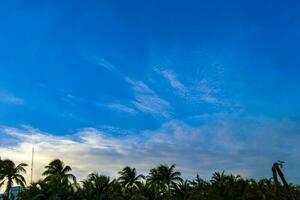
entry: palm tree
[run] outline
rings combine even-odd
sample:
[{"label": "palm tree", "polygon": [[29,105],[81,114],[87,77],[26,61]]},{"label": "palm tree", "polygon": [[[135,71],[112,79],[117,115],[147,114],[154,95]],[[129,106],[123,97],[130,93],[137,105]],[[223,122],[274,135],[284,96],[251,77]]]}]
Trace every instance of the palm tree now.
[{"label": "palm tree", "polygon": [[210,186],[210,183],[204,180],[197,174],[196,179],[195,179],[191,181],[190,182],[191,186],[193,187],[194,195],[195,196],[199,197],[199,199],[200,199],[207,197]]},{"label": "palm tree", "polygon": [[[151,169],[146,181],[141,181],[144,175],[138,175],[135,168],[126,167],[119,172],[120,176],[117,180],[112,180],[107,176],[100,175],[95,173],[91,174],[83,181],[81,185],[76,185],[76,180],[74,175],[70,174],[71,167],[66,165],[61,161],[57,159],[48,164],[44,173],[46,179],[31,184],[21,192],[18,196],[20,200],[76,200],[85,200],[89,199],[102,200],[200,200],[267,200],[284,199],[275,195],[274,190],[274,182],[270,179],[261,179],[257,181],[253,179],[245,179],[238,175],[227,175],[223,172],[218,172],[214,173],[210,181],[202,180],[199,175],[192,181],[184,181],[180,178],[181,173],[175,170],[175,165],[170,166],[166,165],[160,165],[153,169]],[[6,188],[5,198],[8,199],[8,193],[14,182],[25,187],[25,181],[21,174],[25,171],[26,164],[22,164],[15,166],[13,162],[9,160],[0,160],[0,186],[5,185],[10,188]],[[300,194],[300,186],[290,185],[292,193],[299,198]],[[24,180],[23,184],[19,182]]]},{"label": "palm tree", "polygon": [[124,200],[123,195],[122,189],[123,190],[121,185],[118,181],[114,179],[111,183],[109,189],[108,194],[109,192],[109,200]]},{"label": "palm tree", "polygon": [[49,189],[49,186],[45,181],[41,180],[40,181],[32,183],[21,192],[18,197],[23,200],[41,200],[48,199],[50,198],[46,198],[52,196],[48,193]]},{"label": "palm tree", "polygon": [[28,165],[24,163],[20,163],[17,167],[13,161],[8,159],[2,160],[0,158],[0,188],[4,185],[6,185],[5,194],[8,195],[10,190],[14,183],[14,182],[24,188],[26,184],[25,178],[23,177],[22,173],[26,173],[25,167]]},{"label": "palm tree", "polygon": [[132,194],[133,194],[131,199],[137,199],[141,200],[145,199],[148,200],[152,200],[157,199],[156,196],[155,191],[153,187],[152,188],[149,182],[142,181],[144,182],[138,182],[136,188],[135,186]]},{"label": "palm tree", "polygon": [[65,166],[64,162],[58,159],[56,159],[52,161],[44,168],[46,169],[43,173],[44,176],[46,176],[45,180],[48,181],[52,179],[57,179],[57,178],[63,181],[69,181],[70,179],[74,182],[72,183],[76,183],[76,177],[72,174],[68,173],[73,169],[71,167],[67,165]]},{"label": "palm tree", "polygon": [[83,195],[85,199],[91,199],[98,200],[107,199],[108,193],[108,191],[112,182],[110,182],[110,178],[106,176],[101,175],[92,173],[88,177],[88,179],[83,181]]},{"label": "palm tree", "polygon": [[181,174],[179,171],[175,171],[175,164],[174,164],[169,167],[168,165],[159,165],[159,166],[155,168],[150,170],[149,177],[148,175],[147,180],[151,185],[159,190],[158,193],[163,193],[167,191],[170,193],[171,190],[170,190],[173,185],[174,187],[177,183],[182,181]]},{"label": "palm tree", "polygon": [[136,186],[140,181],[140,179],[144,179],[145,178],[144,175],[141,174],[137,175],[137,172],[135,168],[131,168],[128,166],[124,168],[123,169],[123,170],[119,172],[120,176],[118,179],[118,180],[125,189],[133,190],[132,189],[133,187],[137,187]]},{"label": "palm tree", "polygon": [[182,181],[177,185],[175,185],[174,190],[174,197],[177,199],[183,200],[187,200],[191,198],[190,197],[192,193],[192,188],[189,181],[187,180],[183,181]]},{"label": "palm tree", "polygon": [[161,182],[161,177],[159,173],[158,168],[155,168],[151,169],[148,176],[147,177],[147,182],[151,183],[150,184],[150,185],[155,186],[160,184]]},{"label": "palm tree", "polygon": [[57,159],[56,159],[52,161],[44,168],[46,169],[43,173],[44,176],[46,176],[44,180],[46,184],[47,184],[49,189],[48,193],[50,194],[52,198],[64,199],[74,194],[78,187],[76,180],[76,178],[73,174],[69,173],[72,169],[70,166],[64,164],[61,160]]},{"label": "palm tree", "polygon": [[225,173],[223,170],[222,173],[218,172],[214,172],[212,177],[211,182],[213,184],[219,184],[225,181],[226,177]]}]

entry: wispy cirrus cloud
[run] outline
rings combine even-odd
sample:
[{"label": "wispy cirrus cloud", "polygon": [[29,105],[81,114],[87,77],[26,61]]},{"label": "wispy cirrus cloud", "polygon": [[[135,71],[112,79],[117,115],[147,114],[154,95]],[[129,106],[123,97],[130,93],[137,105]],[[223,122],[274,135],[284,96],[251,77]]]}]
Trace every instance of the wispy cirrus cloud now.
[{"label": "wispy cirrus cloud", "polygon": [[206,80],[201,80],[197,86],[196,89],[197,90],[200,92],[200,99],[205,102],[207,103],[214,104],[222,104],[222,102],[216,97],[217,91],[217,90],[208,84],[210,83]]},{"label": "wispy cirrus cloud", "polygon": [[[174,94],[186,100],[187,103],[193,105],[208,104],[222,108],[236,107],[237,103],[225,98],[224,97],[225,92],[218,87],[220,85],[210,77],[211,73],[204,73],[205,76],[200,76],[200,79],[191,77],[188,83],[179,79],[180,76],[173,70],[168,68],[158,67],[151,68],[155,73],[165,79],[168,85],[162,86],[156,78],[150,82],[156,84],[156,90],[152,89],[151,85],[147,84],[145,80],[135,80],[126,74],[122,72],[114,65],[104,59],[100,58],[96,64],[120,77],[120,79],[127,83],[133,92],[133,99],[130,101],[120,103],[124,105],[132,104],[133,105],[132,109],[154,116],[158,116],[169,119],[174,115],[173,111],[176,110],[167,99],[159,95],[162,87],[168,87],[172,88]],[[131,112],[133,110],[123,107],[114,105],[115,109]],[[112,108],[112,104],[107,106]]]},{"label": "wispy cirrus cloud", "polygon": [[135,99],[131,102],[135,105],[136,108],[142,112],[147,113],[158,116],[162,116],[168,119],[171,115],[172,108],[169,102],[165,100],[158,96],[156,92],[151,89],[148,85],[141,81],[134,81],[130,79],[127,79],[127,82],[131,84],[134,96]]},{"label": "wispy cirrus cloud", "polygon": [[126,107],[122,104],[109,104],[108,107],[111,108],[130,113],[134,113],[135,110],[139,110],[141,112],[155,116],[161,116],[167,118],[171,117],[171,112],[172,108],[169,102],[162,98],[144,82],[138,80],[134,80],[120,71],[119,69],[109,62],[102,58],[97,60],[96,64],[116,74],[130,86],[132,90],[133,94],[133,98],[130,102],[136,109],[130,108],[127,105]]},{"label": "wispy cirrus cloud", "polygon": [[0,92],[0,102],[10,104],[21,105],[25,103],[25,101],[24,100],[9,93]]},{"label": "wispy cirrus cloud", "polygon": [[218,90],[216,88],[212,87],[208,81],[203,79],[203,80],[198,81],[197,79],[196,83],[193,83],[187,86],[180,81],[178,80],[177,76],[172,70],[168,69],[162,69],[154,68],[154,70],[157,74],[161,76],[166,80],[167,80],[170,86],[174,89],[175,93],[188,100],[194,102],[198,101],[200,102],[204,102],[210,104],[222,104],[222,103],[217,97]]},{"label": "wispy cirrus cloud", "polygon": [[96,63],[99,67],[100,66],[113,73],[123,76],[123,74],[112,64],[106,60],[102,58],[101,58],[97,60]]},{"label": "wispy cirrus cloud", "polygon": [[84,57],[88,62],[94,64],[92,65],[96,65],[117,75],[124,79],[125,79],[128,77],[114,65],[110,62],[103,58],[96,56],[87,56],[85,55]]},{"label": "wispy cirrus cloud", "polygon": [[81,103],[86,102],[87,102],[87,100],[83,98],[79,97],[69,93],[65,94],[63,94],[62,100],[70,105],[74,106]]},{"label": "wispy cirrus cloud", "polygon": [[165,78],[169,83],[176,91],[177,92],[182,95],[186,95],[187,91],[187,89],[185,85],[179,81],[175,73],[172,71],[168,69],[164,69],[164,70],[156,68],[154,68],[154,71],[158,74]]},{"label": "wispy cirrus cloud", "polygon": [[107,107],[113,110],[119,111],[120,112],[124,112],[130,114],[136,114],[137,112],[136,110],[128,106],[122,104],[116,103],[112,103],[114,104],[108,104]]}]

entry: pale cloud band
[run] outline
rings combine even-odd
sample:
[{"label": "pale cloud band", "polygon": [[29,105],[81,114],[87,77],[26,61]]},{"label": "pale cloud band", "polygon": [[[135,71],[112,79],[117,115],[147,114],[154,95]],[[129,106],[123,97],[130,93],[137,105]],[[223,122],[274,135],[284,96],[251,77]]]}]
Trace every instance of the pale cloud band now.
[{"label": "pale cloud band", "polygon": [[[276,121],[267,119],[242,121],[220,120],[201,126],[192,126],[180,121],[169,121],[156,130],[146,130],[141,132],[120,137],[114,137],[100,129],[86,128],[68,136],[58,136],[28,127],[18,129],[10,127],[1,127],[1,134],[6,135],[7,140],[11,139],[10,145],[2,145],[0,149],[2,157],[7,157],[19,162],[30,163],[32,145],[35,145],[35,160],[34,175],[35,179],[41,178],[41,174],[45,165],[54,158],[60,158],[72,166],[76,175],[81,179],[91,172],[98,171],[109,175],[116,176],[116,172],[126,165],[135,166],[141,173],[147,173],[149,169],[160,163],[175,163],[182,172],[184,177],[192,178],[198,173],[205,178],[209,178],[212,172],[224,170],[228,172],[254,177],[271,177],[270,167],[273,161],[278,159],[285,160],[288,166],[287,176],[290,181],[296,181],[300,178],[297,172],[297,167],[300,163],[297,154],[300,150],[297,142],[300,138],[293,133],[300,131],[299,122],[288,120],[280,120]],[[283,147],[289,145],[289,152]]]}]

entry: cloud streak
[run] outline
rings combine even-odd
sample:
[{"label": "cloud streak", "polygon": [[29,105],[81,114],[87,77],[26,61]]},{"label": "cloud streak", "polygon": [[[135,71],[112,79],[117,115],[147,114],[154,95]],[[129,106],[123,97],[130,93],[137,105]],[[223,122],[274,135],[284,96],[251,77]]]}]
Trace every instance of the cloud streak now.
[{"label": "cloud streak", "polygon": [[206,80],[201,80],[196,82],[198,83],[194,84],[190,84],[188,87],[180,81],[178,80],[177,76],[172,70],[168,69],[162,69],[154,68],[154,71],[159,75],[165,79],[168,83],[174,90],[175,93],[189,101],[194,103],[198,101],[199,102],[203,102],[208,104],[212,104],[219,105],[223,104],[217,97],[217,91],[215,88],[211,87],[208,81]]},{"label": "cloud streak", "polygon": [[176,91],[177,92],[181,95],[185,96],[187,92],[187,90],[186,86],[177,79],[177,77],[173,71],[169,70],[161,70],[157,68],[154,68],[154,71],[158,74],[160,75],[167,80],[171,87],[173,87]]},{"label": "cloud streak", "polygon": [[0,102],[5,103],[19,105],[21,105],[25,103],[24,100],[11,94],[5,93],[1,93],[0,91]]},{"label": "cloud streak", "polygon": [[136,110],[132,108],[122,104],[115,103],[113,104],[108,104],[107,107],[113,110],[119,111],[120,112],[124,112],[130,114],[136,114],[137,112]]},{"label": "cloud streak", "polygon": [[[153,116],[160,116],[165,118],[169,118],[171,116],[171,112],[172,108],[169,102],[162,98],[143,81],[135,80],[132,79],[128,76],[123,73],[119,70],[115,66],[104,59],[98,59],[96,64],[117,75],[123,80],[130,86],[133,93],[133,99],[130,103],[134,105],[135,109],[146,114],[149,114]],[[109,104],[108,106],[109,108],[129,113],[133,114],[136,111],[132,108],[130,108],[121,104]],[[174,84],[176,84],[174,79]]]},{"label": "cloud streak", "polygon": [[209,85],[208,81],[204,80],[201,80],[196,90],[198,90],[200,93],[200,99],[205,102],[211,104],[222,104],[222,103],[216,96],[217,90]]},{"label": "cloud streak", "polygon": [[136,108],[142,112],[154,115],[155,116],[162,116],[166,118],[168,118],[171,116],[171,112],[172,108],[169,102],[165,100],[158,96],[156,92],[151,89],[148,85],[141,81],[134,81],[130,79],[126,79],[128,83],[131,84],[134,96],[135,99],[131,102]]}]

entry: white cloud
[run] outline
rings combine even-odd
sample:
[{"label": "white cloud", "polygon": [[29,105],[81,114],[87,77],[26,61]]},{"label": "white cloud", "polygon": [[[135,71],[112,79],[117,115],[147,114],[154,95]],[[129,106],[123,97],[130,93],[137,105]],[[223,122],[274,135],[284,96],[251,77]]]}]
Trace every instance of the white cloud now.
[{"label": "white cloud", "polygon": [[217,90],[213,87],[209,85],[208,81],[204,80],[201,80],[199,84],[196,89],[200,92],[200,99],[205,102],[207,103],[214,104],[222,104],[222,103],[216,96]]},{"label": "white cloud", "polygon": [[69,93],[68,94],[64,94],[63,98],[62,99],[63,101],[73,106],[74,106],[81,103],[86,102],[87,102],[87,100],[83,98],[76,96],[73,95]]},{"label": "white cloud", "polygon": [[177,92],[182,95],[186,95],[187,91],[187,89],[184,84],[179,81],[174,73],[170,70],[161,70],[157,68],[154,68],[154,71],[158,73],[159,75],[163,76],[176,91]]},{"label": "white cloud", "polygon": [[300,127],[298,122],[289,120],[250,119],[245,121],[228,121],[224,118],[196,127],[192,126],[180,121],[170,121],[162,125],[159,129],[143,131],[121,137],[113,137],[99,129],[89,128],[83,129],[69,136],[58,136],[27,127],[19,129],[7,127],[2,128],[0,134],[4,134],[7,138],[11,137],[16,139],[14,145],[0,147],[1,156],[10,158],[19,162],[31,163],[31,146],[35,144],[35,179],[40,178],[45,165],[54,158],[60,158],[73,167],[75,174],[81,178],[94,171],[99,171],[113,176],[126,165],[135,166],[141,173],[147,173],[149,169],[160,163],[176,163],[178,167],[183,173],[184,177],[193,177],[198,173],[205,178],[209,178],[213,171],[225,170],[229,173],[240,173],[246,176],[263,177],[271,177],[270,167],[273,161],[280,159],[287,162],[286,173],[289,181],[296,181],[300,178],[297,169],[300,160],[298,155],[300,150],[298,143]]},{"label": "white cloud", "polygon": [[88,59],[88,61],[97,65],[117,75],[124,79],[125,79],[128,77],[114,65],[105,59],[103,58],[95,58],[93,59]]},{"label": "white cloud", "polygon": [[[18,139],[18,142],[13,147],[0,147],[2,157],[7,157],[20,162],[30,163],[31,157],[31,150],[33,143],[35,147],[35,173],[34,175],[35,179],[40,178],[44,166],[50,161],[55,158],[62,158],[67,163],[73,166],[76,175],[82,177],[91,172],[101,170],[109,172],[113,172],[120,169],[121,166],[114,162],[113,160],[125,153],[126,148],[125,148],[124,144],[119,145],[117,140],[105,137],[98,131],[94,129],[84,129],[72,136],[55,136],[50,134],[24,129],[19,129],[5,128],[2,132]],[[27,181],[30,175],[27,174]]]},{"label": "white cloud", "polygon": [[217,97],[216,98],[218,90],[211,86],[207,80],[202,80],[196,83],[197,84],[192,84],[188,86],[185,85],[177,79],[177,77],[175,73],[169,69],[164,69],[162,70],[154,67],[154,71],[168,81],[168,82],[173,89],[175,89],[175,92],[189,101],[194,103],[200,100],[203,102],[210,104],[223,104]]},{"label": "white cloud", "polygon": [[109,62],[102,58],[100,60],[99,58],[96,62],[96,64],[112,72],[117,74],[121,74],[121,72],[113,65]]},{"label": "white cloud", "polygon": [[[149,114],[156,116],[161,116],[167,118],[171,116],[170,112],[172,109],[170,105],[167,101],[163,99],[154,91],[147,85],[142,81],[134,80],[130,78],[113,65],[104,59],[100,58],[92,62],[112,72],[120,77],[127,83],[131,86],[133,93],[134,99],[130,103],[134,105],[136,109],[144,113]],[[133,108],[126,107],[121,104],[109,104],[108,107],[122,111],[130,113],[134,113]]]},{"label": "white cloud", "polygon": [[119,111],[131,114],[136,114],[136,110],[125,105],[121,104],[109,104],[108,107],[113,110]]},{"label": "white cloud", "polygon": [[142,112],[147,113],[158,116],[162,116],[166,118],[168,118],[171,116],[171,112],[172,108],[168,101],[165,100],[158,96],[155,91],[154,91],[147,85],[144,82],[140,81],[134,81],[130,79],[127,79],[127,82],[131,84],[135,99],[131,102],[136,106],[136,108]]},{"label": "white cloud", "polygon": [[11,104],[20,105],[24,104],[24,100],[15,96],[11,94],[5,93],[0,93],[0,102],[5,103]]}]

